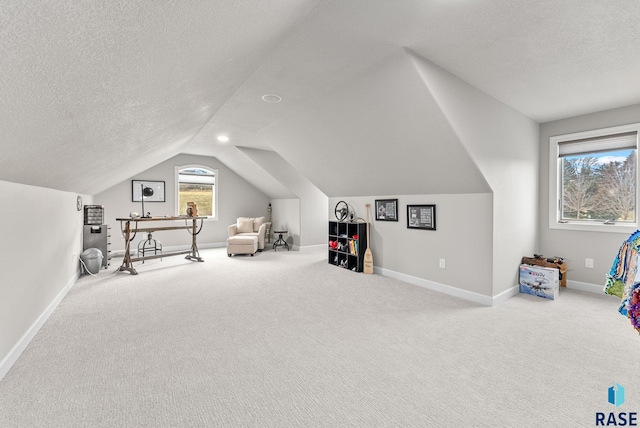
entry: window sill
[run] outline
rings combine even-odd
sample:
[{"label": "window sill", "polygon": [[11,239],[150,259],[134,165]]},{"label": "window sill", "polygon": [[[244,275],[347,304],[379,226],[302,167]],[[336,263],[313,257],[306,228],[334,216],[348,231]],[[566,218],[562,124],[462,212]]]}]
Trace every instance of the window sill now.
[{"label": "window sill", "polygon": [[[193,218],[189,217],[175,217],[174,220],[178,222],[185,220],[190,220]],[[218,221],[218,219],[213,217],[207,217],[203,219],[202,220],[206,222],[211,221]]]},{"label": "window sill", "polygon": [[554,222],[550,222],[549,229],[562,230],[567,230],[587,232],[602,232],[626,234],[629,235],[639,229],[637,224],[614,224],[592,223],[591,224],[572,222],[562,223]]}]

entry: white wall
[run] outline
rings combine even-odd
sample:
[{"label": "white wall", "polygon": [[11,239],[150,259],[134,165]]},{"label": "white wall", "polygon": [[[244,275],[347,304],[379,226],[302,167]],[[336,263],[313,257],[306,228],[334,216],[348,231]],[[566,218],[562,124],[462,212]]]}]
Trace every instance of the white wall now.
[{"label": "white wall", "polygon": [[[576,281],[600,286],[604,286],[605,276],[609,270],[621,243],[629,236],[625,233],[605,232],[584,232],[580,231],[549,229],[549,161],[549,138],[552,136],[640,122],[640,104],[631,106],[599,112],[547,123],[541,125],[539,149],[540,153],[540,209],[539,213],[540,229],[540,253],[546,256],[558,256],[566,258],[568,271],[567,276],[568,281]],[[594,262],[594,268],[585,268],[585,258],[592,258]]]},{"label": "white wall", "polygon": [[506,105],[425,59],[413,56],[416,67],[458,137],[482,173],[493,192],[493,295],[499,294],[518,284],[518,268],[522,256],[533,254],[537,247],[538,223],[539,159],[539,128],[538,124]]},{"label": "white wall", "polygon": [[392,55],[364,71],[352,79],[297,107],[285,116],[261,129],[256,138],[267,142],[280,156],[301,173],[324,194],[330,197],[351,196],[365,196],[373,194],[461,194],[490,192],[489,187],[474,161],[460,141],[408,55],[402,48]]},{"label": "white wall", "polygon": [[[2,241],[0,254],[0,380],[32,337],[76,280],[79,274],[79,263],[78,258],[82,251],[82,236],[83,212],[76,209],[77,194],[44,188],[0,181],[0,193],[4,206],[0,213],[0,234]],[[83,195],[83,203],[92,204],[91,196]]]},{"label": "white wall", "polygon": [[[124,252],[124,240],[119,232],[121,224],[114,219],[121,217],[127,217],[131,211],[141,212],[140,202],[131,202],[131,180],[154,180],[165,181],[166,197],[164,202],[145,202],[145,210],[150,211],[153,216],[175,215],[175,166],[195,164],[218,170],[219,174],[216,181],[218,188],[218,219],[205,221],[201,232],[198,236],[198,246],[224,246],[228,236],[227,226],[236,222],[237,217],[251,217],[266,216],[270,199],[215,158],[191,155],[179,155],[134,176],[95,196],[95,204],[105,205],[105,221],[112,226],[112,252]],[[163,243],[163,247],[190,247],[190,236],[183,230],[159,232],[153,236]],[[132,248],[137,248],[138,242],[147,238],[139,235],[132,243]]]},{"label": "white wall", "polygon": [[274,240],[278,239],[278,235],[273,233],[274,230],[287,230],[288,232],[284,238],[292,249],[297,249],[300,247],[301,235],[301,220],[300,199],[271,199],[272,207],[272,235],[271,244],[273,244]]},{"label": "white wall", "polygon": [[300,232],[295,241],[296,246],[320,245],[326,242],[325,228],[327,219],[325,215],[328,204],[328,198],[302,174],[275,152],[246,148],[240,148],[242,152],[252,159],[256,164],[297,196],[299,200],[299,226]]},{"label": "white wall", "polygon": [[[375,267],[473,293],[492,297],[492,194],[464,194],[462,195],[405,195],[335,198],[330,198],[329,219],[335,220],[334,207],[342,199],[354,208],[358,217],[366,219],[366,204],[370,204],[370,247],[372,251]],[[407,229],[406,204],[436,204],[436,231]],[[398,222],[380,221],[374,220],[375,199],[398,199]],[[439,267],[440,258],[445,259],[445,269]],[[328,233],[328,225],[324,232]]]}]

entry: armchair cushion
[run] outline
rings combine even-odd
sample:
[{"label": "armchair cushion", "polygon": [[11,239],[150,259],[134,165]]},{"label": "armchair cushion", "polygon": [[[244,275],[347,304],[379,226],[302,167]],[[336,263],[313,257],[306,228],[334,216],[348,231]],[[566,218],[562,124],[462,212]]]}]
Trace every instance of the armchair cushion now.
[{"label": "armchair cushion", "polygon": [[237,219],[237,232],[240,233],[247,233],[254,232],[254,218],[249,218],[241,217]]},{"label": "armchair cushion", "polygon": [[265,218],[263,215],[262,217],[258,217],[254,219],[253,226],[253,232],[259,232],[261,225],[265,223]]}]

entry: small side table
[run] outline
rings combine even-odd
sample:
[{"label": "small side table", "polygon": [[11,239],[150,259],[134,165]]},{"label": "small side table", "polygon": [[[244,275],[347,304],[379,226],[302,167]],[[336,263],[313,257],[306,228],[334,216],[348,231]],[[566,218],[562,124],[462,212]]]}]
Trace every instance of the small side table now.
[{"label": "small side table", "polygon": [[289,232],[286,230],[274,230],[274,234],[275,233],[279,234],[279,239],[274,242],[273,247],[274,251],[276,251],[278,246],[282,246],[286,247],[289,252],[289,247],[287,242],[283,239],[283,234],[287,234]]}]

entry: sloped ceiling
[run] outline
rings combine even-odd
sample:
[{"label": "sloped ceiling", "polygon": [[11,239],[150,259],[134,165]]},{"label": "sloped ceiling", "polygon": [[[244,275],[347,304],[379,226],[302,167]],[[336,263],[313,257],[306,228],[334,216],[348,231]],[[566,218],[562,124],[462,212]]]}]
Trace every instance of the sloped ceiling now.
[{"label": "sloped ceiling", "polygon": [[355,196],[409,194],[447,194],[489,192],[490,188],[478,168],[464,148],[417,72],[407,53],[400,51],[320,98],[260,131],[258,136],[268,142],[286,159],[301,170],[327,196]]},{"label": "sloped ceiling", "polygon": [[[635,0],[543,0],[537,1],[445,0],[273,0],[266,2],[228,0],[179,2],[147,0],[25,2],[21,0],[4,0],[0,6],[0,148],[0,179],[90,194],[95,194],[181,152],[215,156],[234,145],[275,151],[328,194],[398,193],[400,187],[421,192],[481,191],[471,186],[478,168],[471,168],[464,190],[444,179],[437,187],[422,174],[425,166],[445,169],[440,161],[457,146],[439,112],[397,55],[406,47],[536,121],[543,122],[640,102],[640,11]],[[327,172],[342,178],[342,188],[307,166],[310,155],[322,160]],[[268,104],[259,98],[268,92],[282,96],[282,103]],[[456,156],[463,166],[474,162],[460,150]],[[364,176],[347,173],[355,164],[358,171],[376,171]],[[232,139],[226,146],[214,140],[221,133]],[[394,67],[407,81],[398,81],[388,71]],[[346,165],[339,162],[341,149],[349,158]],[[416,159],[437,159],[428,165]]]},{"label": "sloped ceiling", "polygon": [[[269,173],[269,169],[265,169],[262,165],[258,164],[252,157],[247,154],[245,148],[233,146],[217,155],[218,160],[219,160],[247,181],[251,183],[271,199],[293,199],[298,197],[286,185]],[[286,162],[272,151],[268,151],[268,153],[278,157],[282,162]]]},{"label": "sloped ceiling", "polygon": [[297,21],[315,5],[316,0],[296,0],[257,2],[240,2],[233,0],[171,2],[151,0],[25,2],[21,0],[3,0],[0,6],[0,51],[2,55],[0,71],[0,100],[2,156],[0,179],[91,194],[97,193],[138,172],[176,155],[209,121]]}]

